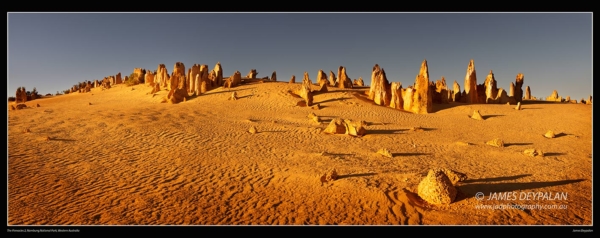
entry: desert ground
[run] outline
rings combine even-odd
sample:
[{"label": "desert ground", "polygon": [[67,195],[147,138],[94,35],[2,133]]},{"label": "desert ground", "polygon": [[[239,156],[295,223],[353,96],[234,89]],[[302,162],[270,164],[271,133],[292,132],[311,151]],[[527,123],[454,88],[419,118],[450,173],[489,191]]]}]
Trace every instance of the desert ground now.
[{"label": "desert ground", "polygon": [[[520,112],[513,105],[448,103],[434,105],[434,113],[416,114],[376,105],[357,96],[369,88],[341,89],[330,87],[329,92],[315,95],[313,101],[323,107],[319,110],[297,105],[300,100],[287,92],[300,88],[300,83],[268,82],[241,85],[231,89],[218,88],[178,104],[160,103],[168,91],[162,90],[155,96],[146,94],[153,89],[143,85],[128,87],[122,84],[107,90],[95,88],[89,93],[76,93],[27,101],[28,108],[8,112],[8,224],[13,225],[475,225],[592,225],[592,105],[533,101],[524,101]],[[446,168],[466,174],[469,178],[456,185],[459,192],[456,201],[447,205],[428,204],[417,195],[417,186],[431,168]],[[362,137],[321,133],[334,117],[367,122],[367,134]],[[565,200],[488,200],[490,193],[527,193],[568,194]],[[476,209],[479,204],[563,205],[563,209]],[[320,178],[334,168],[339,176],[337,180],[322,183]],[[528,157],[522,152],[529,148],[544,151],[545,157]],[[506,147],[496,148],[485,143],[496,138],[503,139]],[[392,158],[375,153],[383,147],[393,153]],[[478,109],[485,119],[481,121],[469,118]],[[556,132],[557,138],[548,139],[542,136],[549,130]],[[321,124],[307,117],[312,112],[322,118]],[[228,100],[233,90],[239,95],[239,100]],[[259,131],[255,135],[247,132],[252,125]],[[485,193],[484,201],[476,199],[477,192]],[[425,130],[412,131],[418,125]]]}]

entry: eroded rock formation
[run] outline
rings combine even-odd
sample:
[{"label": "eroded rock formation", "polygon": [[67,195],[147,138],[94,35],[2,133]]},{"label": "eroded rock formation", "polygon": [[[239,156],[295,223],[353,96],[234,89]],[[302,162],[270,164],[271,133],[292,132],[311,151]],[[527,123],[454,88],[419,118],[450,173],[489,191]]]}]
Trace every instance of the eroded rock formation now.
[{"label": "eroded rock formation", "polygon": [[155,82],[154,84],[155,78],[154,80],[155,76],[154,73],[149,70],[147,71],[146,72],[144,81],[146,85],[150,86],[154,86]]},{"label": "eroded rock formation", "polygon": [[548,101],[561,102],[562,101],[562,97],[559,97],[557,90],[553,90],[552,94],[546,98],[546,101]]},{"label": "eroded rock formation", "polygon": [[363,136],[367,133],[366,128],[366,122],[362,121],[358,121],[354,122],[348,119],[334,118],[325,129],[322,133],[331,134],[344,134],[357,137]]},{"label": "eroded rock formation", "polygon": [[346,71],[345,67],[341,66],[338,69],[338,78],[337,83],[338,88],[344,89],[345,88],[352,88],[353,86],[351,79],[350,79],[346,73]]},{"label": "eroded rock formation", "polygon": [[226,88],[229,88],[237,86],[241,84],[241,74],[239,71],[235,71],[233,75],[226,80],[225,85]]},{"label": "eroded rock formation", "polygon": [[457,191],[448,177],[442,170],[438,169],[433,169],[428,172],[426,177],[419,183],[418,188],[418,194],[422,199],[431,204],[448,204],[452,203],[456,199]]},{"label": "eroded rock formation", "polygon": [[429,78],[427,61],[425,59],[422,63],[420,71],[418,75],[416,76],[413,99],[411,111],[417,114],[426,114],[432,112],[433,108],[432,107],[432,98],[433,94],[429,86]]},{"label": "eroded rock formation", "polygon": [[321,68],[318,72],[316,81],[319,86],[321,87],[328,84],[327,76],[323,70]]},{"label": "eroded rock formation", "polygon": [[488,99],[490,101],[487,103],[504,104],[508,103],[511,104],[515,104],[514,97],[509,97],[505,90],[503,88],[499,88],[497,94],[492,101]]},{"label": "eroded rock formation", "polygon": [[465,96],[463,100],[466,103],[473,104],[478,103],[477,81],[475,68],[474,61],[475,60],[471,59],[467,68],[465,79],[464,88]]},{"label": "eroded rock formation", "polygon": [[498,95],[497,82],[494,77],[492,70],[491,69],[486,79],[484,84],[485,88],[485,103],[494,103],[497,96]]},{"label": "eroded rock formation", "polygon": [[256,70],[257,69],[251,69],[247,75],[246,74],[246,78],[251,79],[256,79],[256,77],[258,73]]},{"label": "eroded rock formation", "polygon": [[[175,104],[185,101],[188,95],[187,94],[186,90],[182,88],[174,88],[169,91],[169,93],[166,98],[168,103]],[[184,77],[186,76],[181,76]],[[174,77],[177,78],[179,77]]]},{"label": "eroded rock formation", "polygon": [[218,87],[222,85],[223,85],[223,70],[221,65],[219,61],[211,72],[212,76],[213,75],[211,84],[212,86],[212,88]]},{"label": "eroded rock formation", "polygon": [[364,87],[364,82],[362,78],[363,77],[359,77],[356,81],[356,86]]},{"label": "eroded rock formation", "polygon": [[292,75],[289,81],[290,84],[294,84],[295,82],[295,75]]},{"label": "eroded rock formation", "polygon": [[156,69],[156,74],[154,79],[154,83],[160,85],[160,87],[165,88],[166,88],[169,75],[166,68],[165,64],[159,64],[157,70]]},{"label": "eroded rock formation", "polygon": [[586,102],[587,105],[591,105],[592,103],[592,98],[591,94],[588,98],[588,100]]},{"label": "eroded rock formation", "polygon": [[404,102],[403,106],[404,110],[409,111],[411,111],[413,106],[413,99],[415,91],[416,90],[412,87],[414,86],[409,86],[405,89],[401,89],[402,93],[403,102]]},{"label": "eroded rock formation", "polygon": [[177,62],[174,64],[174,68],[172,74],[173,75],[184,75],[185,77],[185,65],[181,62]]},{"label": "eroded rock formation", "polygon": [[510,83],[510,84],[508,96],[510,97],[514,97],[514,94],[515,86],[513,82]]},{"label": "eroded rock formation", "polygon": [[433,95],[432,102],[436,103],[445,104],[449,103],[449,93],[448,91],[446,82],[444,77],[442,76],[440,80],[437,80],[434,86],[435,87],[430,87],[430,90],[433,90]]},{"label": "eroded rock formation", "polygon": [[122,77],[120,72],[116,75],[115,84],[122,84],[123,82]]},{"label": "eroded rock formation", "polygon": [[276,71],[274,71],[271,76],[271,81],[277,81]]},{"label": "eroded rock formation", "polygon": [[532,100],[530,87],[528,86],[527,86],[525,91],[525,95],[524,99],[528,100]]},{"label": "eroded rock formation", "polygon": [[461,91],[460,86],[457,82],[456,79],[453,84],[453,89],[452,98],[454,102],[460,102],[461,100]]},{"label": "eroded rock formation", "polygon": [[518,73],[516,77],[514,96],[516,102],[521,102],[523,98],[523,91],[522,87],[524,82],[524,76],[522,73]]},{"label": "eroded rock formation", "polygon": [[199,71],[199,76],[200,90],[200,94],[202,94],[209,90],[210,90],[210,88],[211,82],[210,82],[208,77],[209,75],[208,69],[208,65],[201,65]]},{"label": "eroded rock formation", "polygon": [[400,109],[404,109],[404,101],[402,95],[402,86],[400,82],[392,82],[390,86],[390,90],[391,94],[390,104],[389,104],[391,108]]},{"label": "eroded rock formation", "polygon": [[329,78],[329,84],[331,87],[335,87],[337,86],[336,81],[336,75],[332,72],[334,71],[330,71]]},{"label": "eroded rock formation", "polygon": [[303,98],[305,100],[306,104],[308,107],[312,106],[313,102],[313,95],[311,87],[312,83],[309,77],[308,72],[304,72],[304,77],[299,94],[299,96]]},{"label": "eroded rock formation", "polygon": [[[198,64],[194,64],[189,69],[187,80],[188,80],[188,92],[191,93],[195,93],[197,88],[199,88],[200,87],[196,87],[196,82],[199,77],[196,77],[200,75],[200,67],[202,67]],[[199,81],[198,79],[198,83],[200,83]]]},{"label": "eroded rock formation", "polygon": [[373,100],[377,105],[386,106],[390,105],[391,95],[391,86],[386,76],[385,71],[376,64],[373,68],[369,99]]}]

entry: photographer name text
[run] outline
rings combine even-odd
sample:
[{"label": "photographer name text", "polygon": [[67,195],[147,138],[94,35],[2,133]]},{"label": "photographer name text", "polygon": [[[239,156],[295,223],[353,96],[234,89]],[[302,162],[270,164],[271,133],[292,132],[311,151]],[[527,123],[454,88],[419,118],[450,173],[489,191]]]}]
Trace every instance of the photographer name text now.
[{"label": "photographer name text", "polygon": [[[506,201],[515,200],[546,200],[551,201],[558,200],[567,200],[569,194],[558,192],[554,193],[548,192],[490,192],[490,193],[485,200],[508,200]],[[484,200],[484,193],[478,193],[476,197],[480,200]]]}]

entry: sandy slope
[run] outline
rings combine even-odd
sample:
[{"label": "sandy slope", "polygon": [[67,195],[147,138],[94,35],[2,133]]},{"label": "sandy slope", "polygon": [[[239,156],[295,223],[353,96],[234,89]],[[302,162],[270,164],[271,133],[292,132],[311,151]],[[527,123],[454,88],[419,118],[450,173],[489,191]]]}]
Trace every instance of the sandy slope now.
[{"label": "sandy slope", "polygon": [[[301,85],[279,82],[242,85],[233,89],[242,98],[236,101],[227,100],[231,92],[221,88],[179,104],[159,103],[167,91],[161,91],[157,96],[145,95],[152,90],[145,86],[127,87],[120,85],[108,90],[93,89],[91,93],[65,95],[28,102],[29,107],[39,103],[42,107],[9,111],[8,144],[8,220],[9,224],[276,224],[346,224],[350,225],[447,224],[591,224],[592,152],[592,107],[588,105],[533,102],[526,102],[520,112],[507,105],[468,105],[457,103],[436,106],[436,113],[417,115],[371,104],[353,96],[353,91],[330,88],[331,92],[315,96],[315,102],[325,107],[318,111],[295,105],[300,99],[292,97],[286,92]],[[453,169],[467,174],[470,178],[459,186],[459,200],[447,206],[428,206],[415,195],[417,185],[430,168],[438,166]],[[477,192],[503,192],[553,192],[568,193],[568,200],[562,201],[479,201],[474,197]],[[319,133],[335,117],[367,121],[369,134],[361,138]],[[537,209],[511,210],[475,209],[476,204],[508,204],[568,204],[568,209],[541,210]],[[334,167],[342,177],[338,180],[322,184],[319,178]],[[521,153],[527,148],[539,148],[549,155],[543,158],[527,157]],[[487,147],[485,141],[501,137],[508,146],[504,148]],[[541,137],[548,130],[565,133],[554,140]],[[478,109],[487,120],[477,121],[469,118],[473,111]],[[325,121],[321,124],[311,121],[307,116],[312,110]],[[381,148],[388,148],[394,155],[393,159],[374,153]],[[426,128],[423,132],[409,131],[414,125]],[[260,132],[253,135],[247,132],[252,125]],[[459,141],[473,143],[469,146],[457,145]],[[32,132],[22,133],[28,127]]]}]

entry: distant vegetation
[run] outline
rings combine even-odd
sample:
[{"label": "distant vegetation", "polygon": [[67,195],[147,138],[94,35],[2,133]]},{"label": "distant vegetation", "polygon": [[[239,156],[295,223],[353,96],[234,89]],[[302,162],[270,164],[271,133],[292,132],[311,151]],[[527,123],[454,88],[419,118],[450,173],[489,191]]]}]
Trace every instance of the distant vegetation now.
[{"label": "distant vegetation", "polygon": [[11,101],[24,102],[34,100],[40,98],[42,98],[42,94],[41,96],[35,87],[34,87],[32,91],[27,91],[26,92],[25,87],[18,87],[14,97],[9,97],[8,99],[9,103]]},{"label": "distant vegetation", "polygon": [[124,83],[128,86],[133,86],[141,83],[137,74],[135,73],[131,73],[127,79],[128,80],[124,80]]}]

